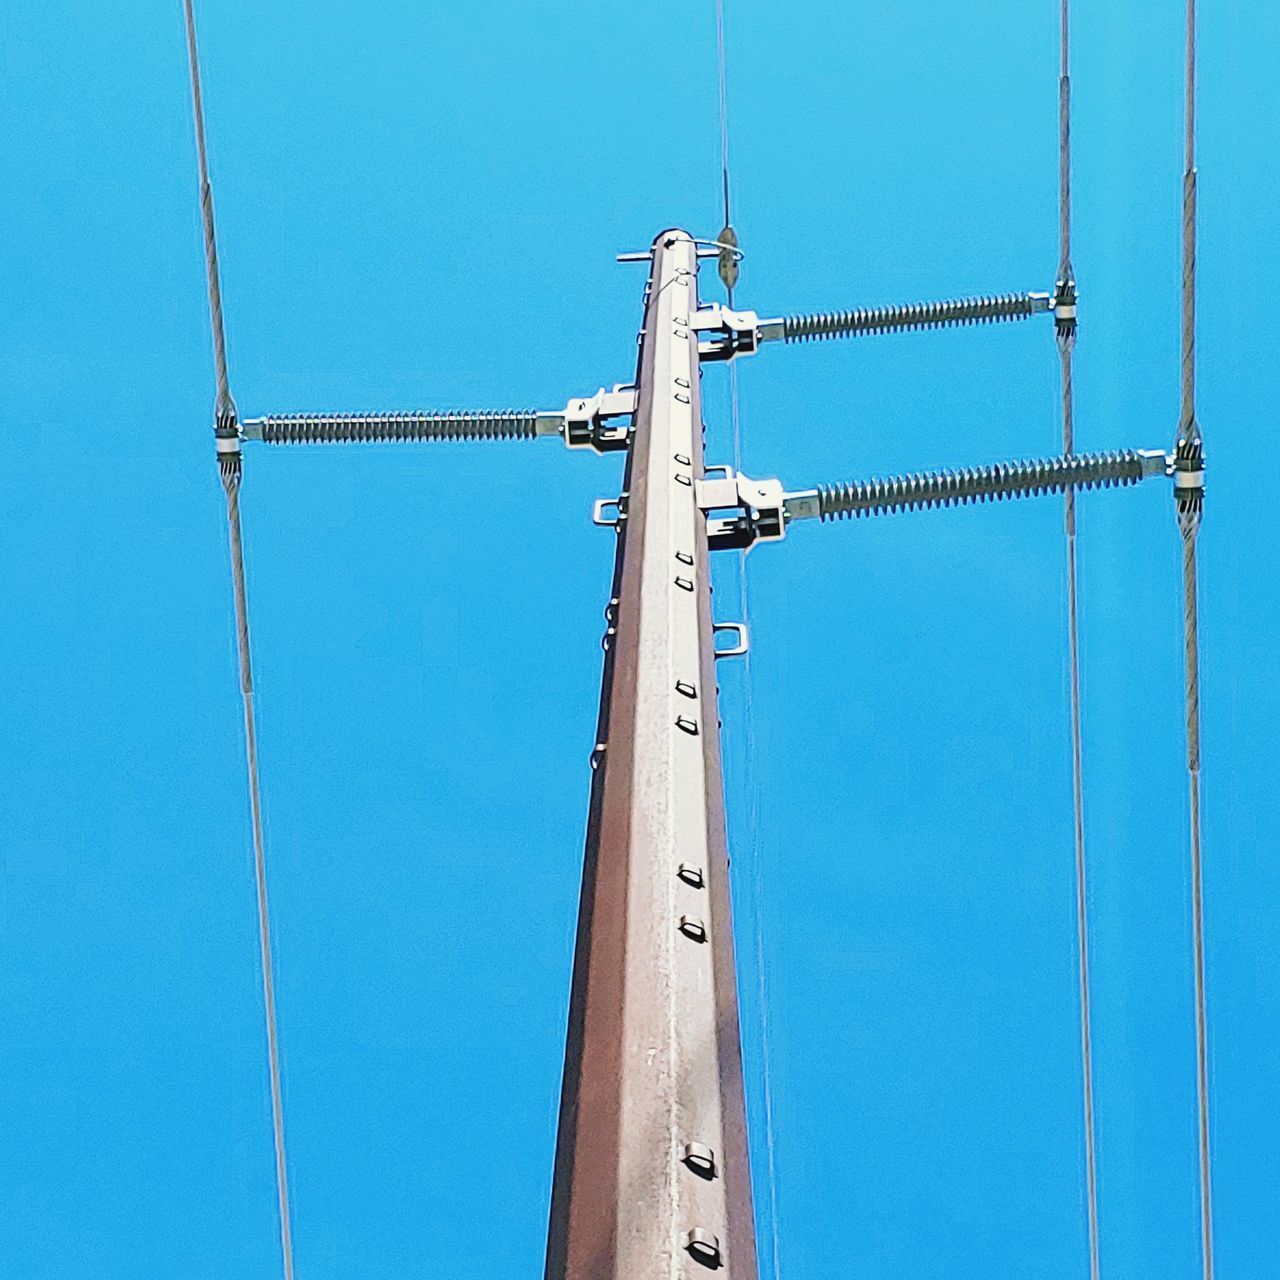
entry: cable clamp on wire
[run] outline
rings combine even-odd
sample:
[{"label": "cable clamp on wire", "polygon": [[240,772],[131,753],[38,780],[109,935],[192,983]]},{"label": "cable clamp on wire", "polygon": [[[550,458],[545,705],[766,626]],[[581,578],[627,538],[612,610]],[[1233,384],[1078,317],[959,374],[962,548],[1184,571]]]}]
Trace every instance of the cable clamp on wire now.
[{"label": "cable clamp on wire", "polygon": [[1174,484],[1175,511],[1179,528],[1184,537],[1193,537],[1198,531],[1202,517],[1205,490],[1203,443],[1193,415],[1180,434],[1174,452],[1171,472]]},{"label": "cable clamp on wire", "polygon": [[228,391],[218,397],[215,405],[214,426],[215,449],[221,480],[228,491],[239,486],[242,465],[241,448],[242,435],[235,404]]},{"label": "cable clamp on wire", "polygon": [[1077,330],[1078,289],[1069,264],[1063,267],[1061,274],[1055,285],[1055,289],[1050,308],[1054,316],[1056,336],[1060,345],[1068,346],[1074,343]]},{"label": "cable clamp on wire", "polygon": [[1202,442],[1200,438],[1198,428],[1192,422],[1191,429],[1180,438],[1176,446],[1173,458],[1172,472],[1175,490],[1198,490],[1203,491],[1205,466]]}]

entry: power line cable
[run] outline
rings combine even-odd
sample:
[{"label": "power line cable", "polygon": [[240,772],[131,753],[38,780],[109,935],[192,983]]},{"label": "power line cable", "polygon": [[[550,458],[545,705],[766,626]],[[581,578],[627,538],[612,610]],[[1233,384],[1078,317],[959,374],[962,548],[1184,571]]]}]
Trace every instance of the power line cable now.
[{"label": "power line cable", "polygon": [[[1085,1150],[1085,1172],[1090,1278],[1100,1280],[1100,1261],[1096,1155],[1096,1123],[1092,1042],[1087,876],[1084,818],[1084,796],[1078,586],[1076,493],[1073,487],[1065,490],[1065,525],[1072,760],[1072,777],[1081,1071]],[[1071,255],[1070,50],[1069,0],[1061,0],[1060,17],[1059,146],[1059,210],[1060,256],[1055,301],[1056,328],[1061,367],[1062,428],[1063,454],[1074,455],[1073,356],[1077,329],[1075,312],[1077,292]]]},{"label": "power line cable", "polygon": [[1184,666],[1189,822],[1191,865],[1200,1216],[1203,1279],[1213,1280],[1213,1248],[1202,852],[1197,547],[1203,508],[1203,443],[1195,406],[1196,354],[1197,180],[1195,148],[1196,106],[1196,0],[1187,0],[1185,63],[1185,159],[1182,218],[1181,403],[1175,458],[1175,488],[1177,519],[1183,547]]},{"label": "power line cable", "polygon": [[729,162],[729,143],[726,68],[724,0],[716,0],[715,16],[716,22],[719,121],[720,125],[723,212],[725,227],[731,226]]},{"label": "power line cable", "polygon": [[229,545],[246,750],[246,765],[252,829],[261,969],[263,984],[282,1257],[285,1280],[293,1280],[294,1275],[275,991],[274,986],[249,629],[239,498],[242,473],[237,412],[229,389],[211,186],[209,180],[200,76],[192,0],[184,0],[184,8],[199,170],[200,198],[215,368],[215,437],[220,475],[226,497]]}]

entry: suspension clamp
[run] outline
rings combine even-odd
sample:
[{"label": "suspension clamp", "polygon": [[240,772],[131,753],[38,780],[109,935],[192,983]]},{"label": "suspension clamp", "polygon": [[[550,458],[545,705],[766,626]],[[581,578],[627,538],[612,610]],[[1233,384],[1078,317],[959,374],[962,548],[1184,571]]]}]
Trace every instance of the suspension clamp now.
[{"label": "suspension clamp", "polygon": [[1189,430],[1180,437],[1176,445],[1170,468],[1176,497],[1191,491],[1203,491],[1205,486],[1205,465],[1203,448],[1198,429],[1193,419]]},{"label": "suspension clamp", "polygon": [[1078,293],[1074,276],[1067,272],[1056,282],[1054,295],[1049,306],[1054,316],[1056,336],[1060,344],[1067,345],[1074,341],[1077,327],[1077,315]]},{"label": "suspension clamp", "polygon": [[238,451],[241,434],[237,408],[229,392],[217,396],[214,407],[214,433],[217,451],[219,455]]}]

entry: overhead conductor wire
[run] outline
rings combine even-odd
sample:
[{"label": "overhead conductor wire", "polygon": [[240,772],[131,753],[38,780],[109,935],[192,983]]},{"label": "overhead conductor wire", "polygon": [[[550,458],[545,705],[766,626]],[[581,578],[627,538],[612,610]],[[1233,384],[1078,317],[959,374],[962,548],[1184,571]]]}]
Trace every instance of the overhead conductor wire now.
[{"label": "overhead conductor wire", "polygon": [[[778,1280],[780,1275],[777,1182],[767,984],[764,954],[764,883],[759,834],[759,786],[754,756],[753,676],[750,651],[744,655],[744,713],[747,747],[745,777],[748,800],[749,861],[754,921],[754,961],[757,1003],[759,1007],[767,1208],[769,1275]],[[715,0],[722,205],[724,228],[717,240],[722,244],[718,270],[726,291],[728,305],[732,310],[741,254],[736,252],[738,241],[732,222],[725,28],[725,0]],[[739,386],[736,360],[729,362],[733,462],[735,471],[741,471],[742,448]],[[739,611],[744,624],[749,618],[745,549],[738,556]]]},{"label": "overhead conductor wire", "polygon": [[[1065,547],[1066,551],[1075,871],[1082,1093],[1085,1149],[1085,1179],[1090,1278],[1100,1280],[1100,1263],[1090,985],[1087,874],[1085,842],[1078,587],[1076,494],[1073,487],[1065,490]],[[1069,0],[1061,0],[1059,111],[1059,198],[1060,258],[1055,300],[1056,328],[1061,367],[1063,453],[1069,457],[1074,451],[1073,355],[1076,337],[1076,288],[1071,253]]]},{"label": "overhead conductor wire", "polygon": [[1185,167],[1183,182],[1181,351],[1181,409],[1175,453],[1175,490],[1177,517],[1183,546],[1185,697],[1191,862],[1197,1089],[1197,1119],[1203,1279],[1213,1280],[1213,1252],[1205,960],[1201,831],[1200,738],[1197,543],[1203,508],[1203,444],[1195,407],[1197,176],[1195,153],[1196,76],[1196,0],[1186,0]]},{"label": "overhead conductor wire", "polygon": [[252,828],[261,967],[262,972],[284,1280],[294,1279],[276,1008],[271,946],[247,602],[239,504],[241,465],[237,412],[229,390],[212,199],[209,177],[194,15],[191,0],[184,0],[184,5],[199,172],[200,198],[216,378],[215,437],[220,474],[226,497],[229,542],[246,747],[246,764]]}]

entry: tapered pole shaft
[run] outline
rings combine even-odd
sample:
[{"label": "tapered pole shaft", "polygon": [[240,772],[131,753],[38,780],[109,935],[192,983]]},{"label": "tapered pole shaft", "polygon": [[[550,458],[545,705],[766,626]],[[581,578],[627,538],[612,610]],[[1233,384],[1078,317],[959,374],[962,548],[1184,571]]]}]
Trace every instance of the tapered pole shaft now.
[{"label": "tapered pole shaft", "polygon": [[654,244],[640,347],[637,414],[628,458],[615,564],[572,991],[546,1271],[547,1280],[667,1280],[715,1269],[726,1280],[755,1280],[756,1270],[723,803],[707,540],[695,493],[703,458],[696,333],[687,324],[697,305],[696,247],[686,232],[662,234]]}]

